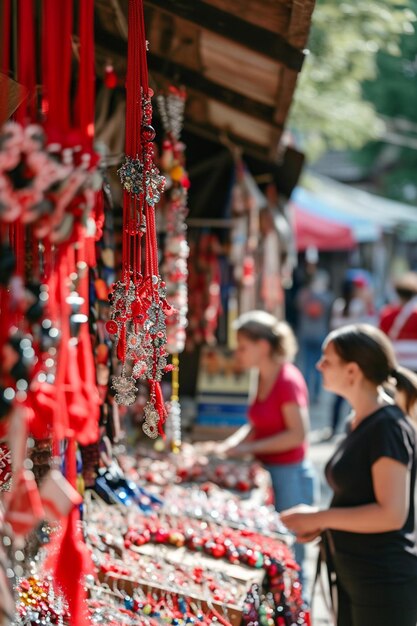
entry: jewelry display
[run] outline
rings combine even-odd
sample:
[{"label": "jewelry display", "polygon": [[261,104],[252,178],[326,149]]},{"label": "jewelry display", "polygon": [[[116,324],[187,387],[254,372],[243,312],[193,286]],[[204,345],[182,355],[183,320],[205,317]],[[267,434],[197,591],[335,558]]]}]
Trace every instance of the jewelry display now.
[{"label": "jewelry display", "polygon": [[[189,181],[182,137],[186,100],[185,89],[172,85],[155,96],[164,139],[157,145],[152,102],[158,78],[148,76],[144,0],[127,0],[127,18],[120,9],[116,28],[125,29],[127,41],[127,72],[125,80],[123,54],[107,60],[95,55],[95,37],[101,25],[95,0],[28,0],[16,2],[5,1],[2,13],[2,76],[14,78],[20,94],[12,118],[0,127],[0,502],[0,623],[9,626],[188,626],[306,626],[308,621],[290,539],[271,503],[271,482],[261,464],[217,459],[203,455],[182,440],[179,369],[180,353],[203,343],[214,344],[223,301],[222,278],[227,250],[222,238],[203,231],[188,245],[186,224]],[[104,87],[108,107],[125,116],[125,155],[99,145],[93,124],[106,125],[105,115],[96,115],[95,86]],[[146,436],[133,452],[129,447],[140,426]],[[171,371],[171,404],[162,378]],[[157,227],[164,250],[158,253]],[[245,279],[254,280],[249,262]],[[96,77],[95,67],[105,70]]]},{"label": "jewelry display", "polygon": [[146,55],[146,43],[142,2],[129,2],[128,69],[126,83],[126,160],[118,171],[123,189],[123,256],[121,280],[114,284],[110,299],[110,319],[106,325],[107,332],[112,336],[117,347],[117,356],[121,364],[121,374],[112,378],[112,386],[116,393],[115,399],[118,404],[131,405],[136,399],[136,379],[148,381],[150,390],[149,400],[145,408],[144,431],[151,439],[163,434],[163,424],[167,416],[160,385],[163,374],[171,368],[166,361],[166,318],[174,311],[166,301],[167,294],[166,285],[159,274],[155,218],[155,206],[159,201],[166,182],[153,162],[155,130],[152,126],[152,110],[151,97],[154,93],[149,89]]}]

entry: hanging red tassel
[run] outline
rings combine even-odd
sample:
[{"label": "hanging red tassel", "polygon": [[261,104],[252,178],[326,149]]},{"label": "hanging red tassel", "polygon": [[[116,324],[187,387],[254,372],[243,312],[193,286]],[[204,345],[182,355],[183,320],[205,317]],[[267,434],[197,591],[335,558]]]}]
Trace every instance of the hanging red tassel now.
[{"label": "hanging red tassel", "polygon": [[97,196],[94,214],[96,226],[95,241],[99,241],[102,237],[105,218],[104,205],[104,196],[102,192]]},{"label": "hanging red tassel", "polygon": [[[46,565],[46,569],[52,569],[56,586],[62,590],[70,608],[70,626],[89,626],[90,622],[88,618],[86,609],[85,576],[92,571],[91,561],[88,556],[79,525],[79,510],[74,508],[64,523],[62,532],[53,542],[50,552],[50,556]],[[75,439],[69,438],[66,457],[67,463],[67,478],[71,485],[75,486],[76,475],[75,460]]]},{"label": "hanging red tassel", "polygon": [[159,383],[156,383],[154,390],[155,392],[155,408],[157,411],[160,418],[158,421],[158,430],[160,435],[164,437],[163,424],[168,416],[163,396],[161,387]]},{"label": "hanging red tassel", "polygon": [[66,526],[59,547],[59,551],[55,568],[53,572],[55,584],[62,590],[70,608],[70,626],[89,626],[90,622],[87,616],[84,587],[85,586],[84,579],[87,572],[85,565],[85,549],[80,531],[77,525],[79,522],[79,514],[77,509],[74,509],[67,519]]},{"label": "hanging red tassel", "polygon": [[34,11],[33,0],[19,0],[18,7],[18,33],[19,41],[25,44],[19,46],[18,55],[18,70],[17,74],[18,80],[28,90],[27,97],[20,107],[16,111],[16,121],[23,123],[28,120],[35,121],[37,113],[36,106],[36,81],[35,58],[34,19]]},{"label": "hanging red tassel", "polygon": [[43,32],[42,65],[44,92],[43,97],[44,102],[43,107],[47,113],[45,125],[50,142],[62,142],[68,135],[70,128],[70,108],[71,58],[72,52],[71,43],[73,16],[73,0],[43,0]]},{"label": "hanging red tassel", "polygon": [[[150,389],[150,399],[145,409],[144,432],[154,439],[161,432],[166,412],[159,383],[167,365],[166,338],[166,316],[170,308],[166,301],[166,287],[159,274],[156,230],[155,223],[155,206],[159,200],[166,181],[153,163],[155,130],[152,126],[152,112],[151,97],[154,93],[149,89],[146,55],[146,42],[142,0],[129,0],[128,21],[129,30],[126,111],[126,158],[119,172],[124,191],[123,214],[123,259],[121,280],[113,286],[111,297],[111,319],[106,326],[117,342],[117,354],[122,364],[121,376],[113,378],[112,384],[116,392],[115,400],[120,404],[132,404],[136,399],[136,379],[148,380]],[[132,371],[131,376],[127,372],[127,364]],[[144,268],[142,262],[143,251],[145,258]]]},{"label": "hanging red tassel", "polygon": [[[11,26],[11,0],[4,0],[1,4],[0,26],[1,42],[1,61],[0,70],[7,76],[9,76],[10,68],[10,41],[12,29]],[[9,81],[5,79],[4,86],[0,91],[0,123],[6,121],[9,115],[8,109],[9,101]]]},{"label": "hanging red tassel", "polygon": [[80,59],[78,88],[76,112],[76,121],[78,125],[83,144],[86,148],[91,150],[94,133],[94,112],[95,90],[94,47],[94,0],[83,0],[79,2],[80,18],[79,28],[80,38]]},{"label": "hanging red tassel", "polygon": [[[88,418],[83,426],[81,433],[78,433],[77,438],[78,442],[85,446],[96,442],[99,437],[99,428],[98,430],[100,398],[96,382],[96,374],[94,358],[89,330],[87,322],[83,322],[79,331],[77,349],[78,366],[82,384],[82,394],[88,409]],[[79,277],[78,284],[78,292],[82,299],[81,312],[87,321],[89,310],[89,278],[88,271],[83,271]],[[80,255],[79,259],[86,258],[87,240],[85,240],[84,246],[80,246],[79,251]]]}]

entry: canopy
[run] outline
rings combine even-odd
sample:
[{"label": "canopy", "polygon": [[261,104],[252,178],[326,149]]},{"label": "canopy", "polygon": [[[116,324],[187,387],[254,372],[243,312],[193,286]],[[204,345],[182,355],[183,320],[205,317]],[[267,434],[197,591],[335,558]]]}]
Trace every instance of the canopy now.
[{"label": "canopy", "polygon": [[305,251],[309,247],[314,247],[321,251],[329,251],[350,250],[356,246],[356,242],[351,229],[334,221],[313,215],[299,206],[292,201],[290,204],[293,214],[295,230],[296,245],[299,252]]},{"label": "canopy", "polygon": [[294,190],[291,197],[294,202],[312,217],[317,218],[322,218],[347,227],[351,229],[355,239],[359,243],[379,241],[381,234],[382,225],[367,217],[367,212],[363,211],[361,216],[351,211],[347,211],[345,206],[343,208],[333,206],[330,202],[319,194],[314,193],[298,185]]},{"label": "canopy", "polygon": [[350,220],[365,219],[373,224],[384,232],[396,232],[402,239],[417,240],[417,211],[416,207],[395,201],[346,185],[337,182],[329,178],[315,174],[307,173],[303,178],[303,183],[314,197],[322,204],[332,208],[333,215],[350,216]]}]

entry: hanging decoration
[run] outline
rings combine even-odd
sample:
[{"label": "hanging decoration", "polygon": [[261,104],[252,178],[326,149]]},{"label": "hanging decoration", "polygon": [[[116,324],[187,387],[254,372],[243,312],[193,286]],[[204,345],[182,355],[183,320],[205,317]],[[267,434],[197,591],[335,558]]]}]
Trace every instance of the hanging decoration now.
[{"label": "hanging decoration", "polygon": [[86,227],[95,205],[96,195],[102,183],[96,168],[97,158],[92,163],[92,154],[86,151],[80,151],[75,147],[47,147],[45,133],[41,126],[33,124],[24,127],[15,122],[7,122],[0,131],[0,219],[6,223],[20,222],[32,226],[33,236],[41,241],[47,238],[55,245],[78,237],[77,226]]},{"label": "hanging decoration", "polygon": [[187,196],[190,183],[185,167],[185,146],[180,140],[180,135],[182,130],[186,95],[184,90],[171,86],[167,94],[158,94],[157,99],[158,108],[165,134],[160,162],[167,181],[163,209],[165,237],[162,270],[170,302],[175,308],[175,313],[167,319],[167,351],[171,354],[177,354],[182,352],[185,346],[188,306],[187,279],[188,274],[187,261],[189,254],[189,248],[186,237]]},{"label": "hanging decoration", "polygon": [[259,210],[265,200],[240,156],[235,156],[234,181],[230,201],[230,210],[232,217],[230,256],[230,261],[233,267],[234,278],[238,289],[239,313],[257,308],[256,287],[257,280],[256,255],[260,242],[259,235]]},{"label": "hanging decoration", "polygon": [[136,400],[136,379],[149,381],[150,397],[144,410],[145,416],[143,430],[149,437],[154,438],[163,433],[163,424],[167,415],[160,385],[163,373],[171,368],[167,363],[166,340],[166,317],[174,312],[166,299],[166,286],[159,273],[155,220],[155,207],[163,192],[165,181],[153,161],[155,131],[151,124],[152,120],[151,90],[148,85],[145,32],[142,0],[129,0],[128,23],[128,65],[126,85],[126,156],[119,173],[123,189],[123,255],[121,280],[114,284],[110,299],[111,304],[110,319],[105,327],[117,345],[117,355],[121,363],[121,373],[112,380],[116,403],[130,405]]},{"label": "hanging decoration", "polygon": [[[4,515],[15,535],[26,538],[40,519],[61,522],[62,532],[57,534],[49,555],[48,567],[69,608],[71,626],[86,624],[84,579],[89,570],[78,525],[80,497],[76,490],[75,456],[77,443],[91,444],[98,439],[99,400],[95,380],[94,363],[88,326],[89,268],[94,262],[94,242],[100,223],[101,178],[92,144],[94,133],[94,0],[83,0],[76,14],[79,38],[77,77],[71,75],[74,67],[71,42],[74,23],[74,0],[45,0],[40,4],[30,0],[20,0],[13,10],[18,35],[13,62],[17,79],[27,88],[27,97],[16,113],[16,122],[8,122],[0,131],[0,258],[3,270],[0,282],[0,331],[2,403],[6,400],[11,404],[2,420],[0,439],[4,439],[1,482],[7,487],[8,465],[7,447],[10,451],[12,480],[10,494],[3,494]],[[62,467],[66,477],[52,467],[52,456],[58,461],[64,448],[66,459]],[[42,33],[39,51],[35,45],[35,25],[38,20]],[[14,34],[9,12],[1,30]],[[39,65],[41,90],[36,85]],[[75,98],[69,97],[74,84],[76,88]],[[21,623],[29,623],[25,614]],[[56,623],[63,621],[63,613]]]},{"label": "hanging decoration", "polygon": [[190,260],[189,265],[190,271],[188,279],[189,305],[189,324],[187,330],[187,350],[191,351],[198,345],[205,343],[212,345],[216,345],[216,332],[221,311],[221,267],[219,259],[222,253],[222,249],[219,239],[213,233],[202,233],[197,240],[191,242],[190,249]]},{"label": "hanging decoration", "polygon": [[173,452],[177,454],[180,450],[182,437],[181,432],[181,408],[179,400],[179,359],[177,354],[172,356],[172,363],[173,367],[171,385],[172,389],[170,401],[168,407],[168,415],[166,427],[166,436]]},{"label": "hanging decoration", "polygon": [[178,452],[181,441],[181,409],[179,401],[179,362],[178,355],[185,349],[188,306],[188,292],[187,287],[189,247],[186,236],[187,198],[190,182],[185,167],[185,146],[180,140],[183,124],[186,96],[185,90],[171,85],[168,92],[158,94],[157,99],[158,108],[165,134],[160,162],[167,181],[163,207],[164,227],[165,234],[162,270],[170,302],[175,308],[174,314],[167,318],[167,350],[172,356],[172,363],[174,367],[172,378],[172,394],[168,409],[167,428],[167,438],[173,450]]}]

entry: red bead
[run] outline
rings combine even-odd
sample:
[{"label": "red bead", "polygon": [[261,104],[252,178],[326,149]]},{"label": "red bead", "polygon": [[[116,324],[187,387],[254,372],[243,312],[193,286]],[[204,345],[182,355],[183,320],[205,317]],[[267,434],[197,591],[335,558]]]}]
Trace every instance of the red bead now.
[{"label": "red bead", "polygon": [[211,552],[212,556],[216,558],[221,558],[225,555],[226,551],[226,550],[225,546],[217,543],[212,547]]},{"label": "red bead", "polygon": [[278,569],[275,563],[271,564],[267,571],[268,571],[268,575],[271,577],[275,576],[278,572]]},{"label": "red bead", "polygon": [[105,73],[104,80],[105,86],[110,89],[114,89],[117,85],[118,80],[115,72],[113,66],[109,65],[105,67]]},{"label": "red bead", "polygon": [[150,142],[154,139],[156,135],[156,131],[155,130],[152,126],[148,125],[144,125],[142,129],[142,136],[145,141]]},{"label": "red bead", "polygon": [[165,543],[168,541],[169,537],[169,532],[163,529],[159,529],[155,534],[155,542],[160,543]]},{"label": "red bead", "polygon": [[116,334],[118,331],[118,323],[112,320],[108,320],[110,321],[107,321],[105,326],[108,333],[111,334]]},{"label": "red bead", "polygon": [[248,564],[251,566],[255,566],[260,556],[260,553],[256,551],[253,551],[252,554],[248,554]]},{"label": "red bead", "polygon": [[235,550],[229,553],[228,558],[229,562],[234,563],[239,563],[240,559],[239,557],[239,553]]}]

